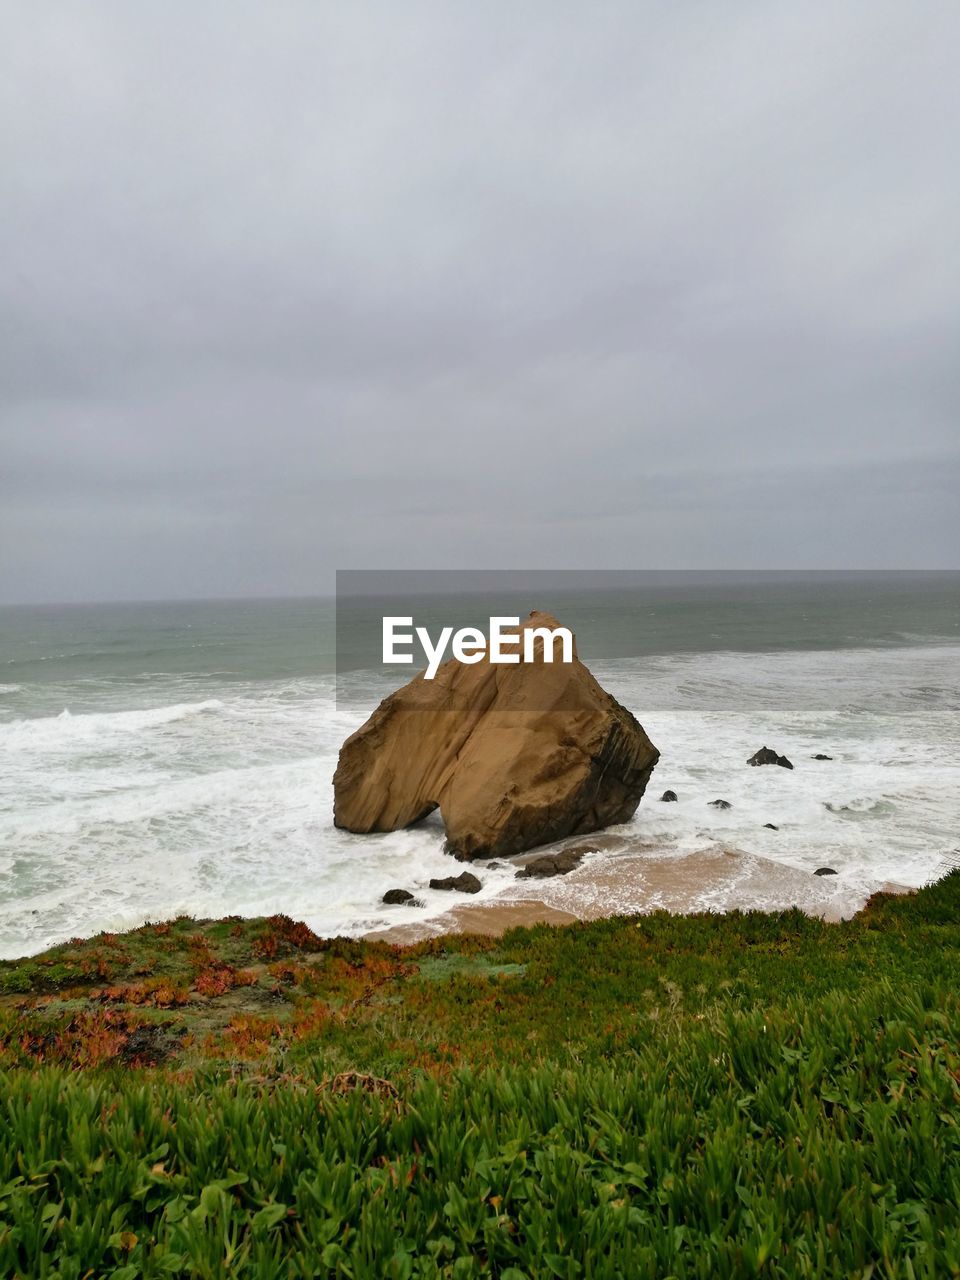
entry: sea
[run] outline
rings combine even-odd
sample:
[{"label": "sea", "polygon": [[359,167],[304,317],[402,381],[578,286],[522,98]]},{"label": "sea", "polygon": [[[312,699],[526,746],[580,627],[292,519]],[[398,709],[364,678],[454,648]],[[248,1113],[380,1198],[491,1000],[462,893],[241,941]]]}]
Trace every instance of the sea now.
[{"label": "sea", "polygon": [[[27,955],[72,937],[125,929],[185,913],[200,917],[286,913],[325,935],[353,935],[445,913],[451,896],[428,888],[429,879],[460,870],[445,852],[440,820],[389,834],[358,837],[333,827],[332,780],[340,744],[412,670],[337,661],[336,598],[0,607],[0,957]],[[657,859],[722,845],[806,873],[829,865],[845,901],[861,900],[885,881],[920,887],[960,857],[960,573],[650,575],[627,585],[517,591],[510,612],[546,608],[576,632],[580,655],[604,686],[637,716],[662,754],[649,788],[632,821],[617,829],[621,845]],[[427,622],[449,616],[452,602],[433,594],[413,602],[409,612]],[[480,902],[507,892],[514,868],[484,869]],[[746,767],[747,758],[765,744],[790,758],[795,769]],[[390,887],[409,888],[423,906],[385,907],[381,895]],[[466,607],[483,615],[486,602],[475,596]],[[728,811],[709,807],[719,797],[731,803]],[[659,801],[669,787],[679,802]]]}]

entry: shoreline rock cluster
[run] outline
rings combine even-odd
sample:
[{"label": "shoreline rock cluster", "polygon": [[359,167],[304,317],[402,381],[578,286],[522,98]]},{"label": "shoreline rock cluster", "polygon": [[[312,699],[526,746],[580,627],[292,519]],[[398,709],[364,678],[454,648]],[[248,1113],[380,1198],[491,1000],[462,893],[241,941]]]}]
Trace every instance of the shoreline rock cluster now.
[{"label": "shoreline rock cluster", "polygon": [[[542,879],[567,874],[578,867],[586,854],[594,851],[590,846],[582,845],[545,853],[529,860],[515,872],[516,879]],[[430,888],[475,893],[483,886],[474,876],[476,888],[466,888],[457,883],[464,877],[447,877],[442,880],[430,880]],[[381,900],[386,904],[402,903],[415,906],[425,905],[409,890],[389,890]],[[764,746],[746,764],[779,764],[787,758]],[[676,803],[680,800],[676,791],[667,788],[660,797],[662,803]],[[731,803],[723,798],[708,802],[709,806],[724,810],[733,808]],[[833,867],[819,867],[812,874],[819,877],[839,874]],[[819,761],[830,761],[834,758],[824,753],[817,753],[809,758]],[[767,821],[762,827],[772,831],[779,831],[779,826]],[[492,870],[501,867],[502,863],[491,861],[485,865]]]},{"label": "shoreline rock cluster", "polygon": [[[533,662],[523,660],[521,634],[516,665],[496,666],[486,658],[476,664],[448,660],[428,683],[422,672],[382,701],[363,726],[343,742],[334,779],[334,822],[338,827],[357,833],[385,832],[413,825],[438,808],[446,831],[446,851],[461,861],[484,860],[491,869],[503,864],[488,861],[497,856],[505,858],[629,820],[637,807],[660,755],[637,720],[599,685],[574,650],[572,664],[544,660],[543,638],[535,641]],[[517,879],[538,879],[569,874],[590,850],[580,846],[541,854],[516,870]],[[429,880],[429,889],[475,895],[483,888],[480,878],[469,872]],[[745,762],[752,767],[775,765],[793,771],[792,761],[766,745]],[[424,906],[411,889],[391,888],[382,897],[386,905]],[[532,612],[520,631],[555,630],[559,624],[548,614]],[[731,802],[720,796],[706,803],[717,810],[732,810]],[[660,802],[677,803],[678,792],[666,789]],[[833,758],[821,751],[810,758],[824,762]],[[814,875],[837,874],[832,868],[818,868]],[[780,827],[767,821],[765,828],[776,832]]]},{"label": "shoreline rock cluster", "polygon": [[[791,770],[795,767],[787,758],[768,747],[764,746],[745,762],[750,766],[777,765]],[[669,803],[678,802],[679,798],[675,790],[669,789],[664,791],[660,798],[661,802]],[[732,809],[732,804],[724,799],[717,799],[708,802],[710,806],[722,810]],[[822,867],[814,871],[814,876],[837,875],[835,868]],[[832,761],[833,757],[824,753],[816,753],[810,757],[816,761]],[[763,828],[778,832],[780,828],[772,822],[765,822]]]}]

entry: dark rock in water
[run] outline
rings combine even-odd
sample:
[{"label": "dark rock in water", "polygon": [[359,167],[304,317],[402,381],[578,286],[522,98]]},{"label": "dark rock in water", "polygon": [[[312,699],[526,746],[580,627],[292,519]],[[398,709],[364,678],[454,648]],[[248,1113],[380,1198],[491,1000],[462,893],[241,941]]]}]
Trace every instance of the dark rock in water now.
[{"label": "dark rock in water", "polygon": [[732,804],[723,799],[717,799],[709,803],[710,806],[719,809],[728,810],[732,808]]},{"label": "dark rock in water", "polygon": [[465,871],[456,877],[434,878],[429,881],[431,889],[455,891],[467,893],[477,893],[481,888],[481,881],[471,873]]},{"label": "dark rock in water", "polygon": [[[510,664],[491,663],[488,653],[478,664],[448,660],[429,681],[423,672],[383,700],[364,725],[343,743],[334,777],[334,825],[358,833],[391,831],[412,825],[439,808],[450,853],[465,859],[503,858],[628,821],[636,810],[660,754],[633,715],[600,686],[572,649],[572,662],[544,661],[546,635],[560,626],[551,616],[535,612],[517,629],[533,639],[531,660]],[[521,658],[519,639],[504,646]]]},{"label": "dark rock in water", "polygon": [[516,872],[516,878],[546,878],[554,876],[567,874],[576,868],[582,860],[586,851],[582,848],[574,848],[554,854],[547,854],[533,859]]},{"label": "dark rock in water", "polygon": [[775,764],[790,769],[794,769],[792,764],[785,756],[779,755],[775,751],[765,746],[754,754],[747,762],[750,766],[771,765]]},{"label": "dark rock in water", "polygon": [[814,875],[819,876],[836,875],[838,874],[836,870],[828,867],[822,867],[815,870]]},{"label": "dark rock in water", "polygon": [[400,904],[410,902],[414,900],[414,894],[404,889],[396,888],[387,891],[383,896],[382,901],[387,904]]},{"label": "dark rock in water", "polygon": [[833,757],[829,755],[822,753],[817,753],[810,758],[819,761],[832,761]]},{"label": "dark rock in water", "polygon": [[771,823],[765,823],[764,826],[767,830],[768,829],[776,831],[779,830],[779,827]]},{"label": "dark rock in water", "polygon": [[677,794],[672,790],[666,790],[662,795],[660,799],[664,802],[676,802],[678,799]]},{"label": "dark rock in water", "polygon": [[492,861],[486,864],[489,869],[499,869],[504,865],[496,861]]}]

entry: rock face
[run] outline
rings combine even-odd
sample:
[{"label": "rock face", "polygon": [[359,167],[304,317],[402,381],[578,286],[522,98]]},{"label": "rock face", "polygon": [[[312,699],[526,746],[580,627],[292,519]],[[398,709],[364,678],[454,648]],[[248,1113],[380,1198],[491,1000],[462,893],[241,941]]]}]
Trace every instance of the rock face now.
[{"label": "rock face", "polygon": [[[572,835],[585,834],[632,817],[660,754],[635,718],[601,687],[575,654],[573,663],[543,661],[543,639],[536,639],[532,663],[491,664],[487,656],[473,666],[453,660],[442,665],[431,682],[422,673],[384,700],[366,723],[343,744],[334,778],[334,819],[336,826],[359,833],[389,831],[411,825],[439,807],[446,828],[448,849],[461,858],[508,856]],[[548,614],[532,613],[521,629],[559,626]]]},{"label": "rock face", "polygon": [[747,761],[747,765],[756,766],[771,764],[775,764],[789,769],[793,769],[793,765],[785,756],[779,755],[773,750],[765,746]]}]

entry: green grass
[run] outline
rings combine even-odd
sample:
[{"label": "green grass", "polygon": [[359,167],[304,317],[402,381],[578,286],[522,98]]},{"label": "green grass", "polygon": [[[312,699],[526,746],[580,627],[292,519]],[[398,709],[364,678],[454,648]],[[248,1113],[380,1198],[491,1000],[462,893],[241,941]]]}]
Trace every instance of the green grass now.
[{"label": "green grass", "polygon": [[406,948],[317,937],[289,921],[182,921],[70,945],[0,969],[0,1276],[162,1276],[527,1277],[960,1276],[960,872],[912,897],[880,897],[850,923],[829,926],[799,914],[621,918],[586,925],[513,931],[500,940],[455,937]]}]

